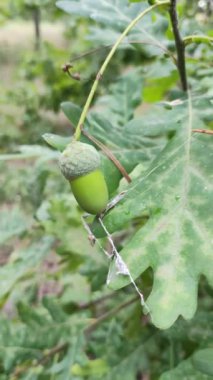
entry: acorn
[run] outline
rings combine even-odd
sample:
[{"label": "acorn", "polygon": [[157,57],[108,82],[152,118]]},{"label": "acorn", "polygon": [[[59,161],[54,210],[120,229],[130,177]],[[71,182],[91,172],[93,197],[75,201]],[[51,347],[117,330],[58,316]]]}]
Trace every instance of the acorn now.
[{"label": "acorn", "polygon": [[101,163],[100,156],[97,150],[91,145],[73,140],[62,153],[59,160],[59,165],[62,173],[66,179],[70,182],[71,188],[76,200],[81,208],[85,211],[91,214],[99,214],[106,208],[108,201],[108,191],[104,176],[101,170]]}]

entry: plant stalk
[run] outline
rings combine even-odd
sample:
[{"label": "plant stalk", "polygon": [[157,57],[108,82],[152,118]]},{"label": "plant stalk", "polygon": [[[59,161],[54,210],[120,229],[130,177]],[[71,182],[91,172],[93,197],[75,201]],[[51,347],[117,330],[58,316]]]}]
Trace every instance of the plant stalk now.
[{"label": "plant stalk", "polygon": [[40,27],[41,21],[41,12],[39,8],[37,7],[36,6],[33,10],[33,19],[35,34],[35,50],[38,51],[39,51],[41,43],[41,31]]},{"label": "plant stalk", "polygon": [[97,319],[89,326],[84,331],[87,338],[96,328],[98,326],[103,322],[109,318],[111,318],[117,314],[122,310],[136,302],[138,299],[138,297],[134,297],[123,303],[111,310],[102,315]]},{"label": "plant stalk", "polygon": [[177,53],[177,64],[180,78],[183,91],[187,91],[188,87],[187,82],[186,70],[185,61],[185,46],[184,41],[183,41],[179,31],[178,20],[176,5],[177,7],[177,1],[175,0],[171,0],[169,12],[172,26],[175,42]]},{"label": "plant stalk", "polygon": [[[161,45],[158,44],[148,40],[128,40],[127,42],[123,41],[122,44],[126,45],[137,44],[135,45],[139,44],[152,45],[157,47],[164,51],[172,60],[175,65],[177,66],[177,63],[176,58],[171,51],[166,48],[165,46]],[[108,45],[103,45],[85,52],[79,55],[75,56],[70,60],[70,64],[74,63],[74,62],[100,51],[112,48],[113,44],[106,44]]]},{"label": "plant stalk", "polygon": [[86,116],[89,109],[97,88],[100,81],[109,63],[117,49],[123,40],[127,35],[133,28],[143,17],[154,9],[161,6],[165,6],[170,4],[170,0],[166,0],[155,4],[151,6],[142,12],[134,19],[131,22],[119,37],[115,43],[107,56],[98,73],[89,94],[81,115],[74,135],[76,140],[79,140],[81,133]]}]

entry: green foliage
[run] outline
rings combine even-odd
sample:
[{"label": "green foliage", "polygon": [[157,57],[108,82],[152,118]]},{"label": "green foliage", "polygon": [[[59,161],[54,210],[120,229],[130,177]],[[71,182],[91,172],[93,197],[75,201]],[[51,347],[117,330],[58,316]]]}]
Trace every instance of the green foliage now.
[{"label": "green foliage", "polygon": [[[38,365],[42,363],[43,352],[45,351],[48,358],[49,351],[52,347],[60,344],[62,351],[67,349],[71,344],[75,345],[75,341],[79,334],[79,331],[85,323],[85,321],[75,320],[71,317],[65,321],[59,320],[49,312],[49,307],[40,311],[33,311],[27,305],[20,303],[18,306],[18,310],[20,321],[17,325],[11,326],[8,320],[1,318],[0,331],[1,346],[0,355],[1,365],[3,366],[6,373],[11,373],[17,362],[28,362],[33,359]],[[25,368],[21,368],[19,376],[26,371]],[[70,334],[73,334],[73,338],[70,342]]]},{"label": "green foliage", "polygon": [[160,378],[160,380],[170,380],[171,378],[175,380],[180,380],[178,379],[182,378],[197,380],[210,380],[211,378],[212,377],[204,374],[203,374],[195,369],[192,364],[191,359],[186,359],[188,360],[183,361],[174,369],[163,374]]},{"label": "green foliage", "polygon": [[1,231],[0,240],[0,244],[1,244],[5,243],[8,239],[14,236],[18,236],[27,230],[31,223],[30,222],[17,207],[9,211],[8,213],[8,210],[2,210],[0,214],[0,233]]},{"label": "green foliage", "polygon": [[18,280],[28,273],[29,271],[34,269],[36,265],[38,265],[50,251],[52,243],[53,243],[53,239],[49,237],[45,237],[39,242],[33,244],[25,249],[20,250],[17,252],[15,252],[16,259],[12,262],[8,264],[1,268],[0,272],[1,288],[0,292],[0,296],[3,297],[11,290]]},{"label": "green foliage", "polygon": [[[184,107],[177,108],[173,114],[173,118],[177,117],[178,132],[172,140],[153,162],[150,168],[130,185],[124,198],[121,202],[104,220],[109,231],[113,232],[126,226],[126,223],[134,218],[139,218],[144,212],[148,213],[149,218],[145,226],[138,230],[121,252],[122,256],[130,269],[133,278],[137,278],[144,271],[151,266],[154,272],[154,282],[152,292],[147,302],[150,309],[153,323],[162,328],[168,328],[180,314],[187,318],[191,318],[196,309],[197,282],[200,274],[204,274],[212,285],[213,279],[209,264],[211,260],[211,247],[208,229],[211,222],[211,206],[212,202],[211,193],[211,157],[204,153],[210,149],[211,142],[208,136],[192,136],[192,125],[199,125],[201,121],[196,116],[191,120],[184,116]],[[126,278],[111,279],[111,287],[118,288],[129,282]],[[110,269],[116,273],[116,265]],[[193,115],[193,108],[188,111]]]},{"label": "green foliage", "polygon": [[[97,24],[92,24],[89,29],[90,33],[88,38],[95,43],[108,44],[112,44],[133,18],[146,7],[146,4],[141,4],[131,3],[130,5],[128,0],[120,0],[115,2],[111,0],[106,3],[104,0],[98,1],[86,0],[74,1],[60,0],[55,3],[59,8],[75,17],[89,18]],[[136,44],[136,48],[143,52],[143,55],[148,56],[154,56],[162,54],[162,48],[159,43],[155,32],[157,31],[158,38],[163,39],[165,44],[164,33],[168,26],[168,21],[159,14],[158,14],[153,18],[148,14],[144,20],[143,18],[143,23],[139,23],[130,33],[125,39],[124,44],[128,46],[132,44]],[[146,45],[141,44],[141,39],[145,44]],[[146,42],[150,42],[147,47]]]},{"label": "green foliage", "polygon": [[208,348],[195,352],[195,354],[193,356],[193,364],[196,369],[204,374],[213,375],[213,352],[213,348]]},{"label": "green foliage", "polygon": [[54,19],[57,15],[57,11],[52,1],[53,0],[16,0],[8,1],[2,0],[1,3],[1,7],[2,9],[6,19],[9,17],[10,18],[22,17],[27,18],[33,14],[32,12],[36,9],[38,9],[45,13],[47,12],[48,16],[49,17]]}]

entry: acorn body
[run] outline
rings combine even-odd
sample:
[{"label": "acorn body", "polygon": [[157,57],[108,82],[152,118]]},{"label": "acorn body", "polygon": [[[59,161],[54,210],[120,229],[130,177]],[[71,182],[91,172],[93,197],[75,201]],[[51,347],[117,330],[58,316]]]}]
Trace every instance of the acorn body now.
[{"label": "acorn body", "polygon": [[80,207],[85,211],[91,214],[99,214],[106,208],[108,200],[108,191],[104,176],[100,169],[100,158],[99,154],[93,146],[77,141],[73,141],[64,151],[61,156],[59,162],[62,173],[70,183],[72,191]]},{"label": "acorn body", "polygon": [[100,169],[94,171],[70,181],[72,191],[77,201],[81,208],[91,214],[98,214],[105,209],[108,201],[108,191],[104,177]]}]

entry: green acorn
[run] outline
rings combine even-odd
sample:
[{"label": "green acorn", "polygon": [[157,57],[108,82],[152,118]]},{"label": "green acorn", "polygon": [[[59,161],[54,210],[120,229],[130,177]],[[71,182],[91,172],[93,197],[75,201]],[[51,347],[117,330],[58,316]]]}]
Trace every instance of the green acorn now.
[{"label": "green acorn", "polygon": [[106,208],[108,201],[108,191],[104,176],[100,168],[101,165],[100,156],[96,149],[92,146],[88,144],[77,141],[72,141],[66,148],[61,155],[59,161],[60,168],[63,175],[70,183],[72,191],[80,207],[85,211],[91,214],[99,214]]}]

